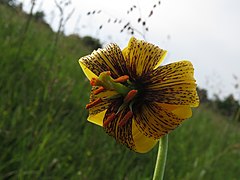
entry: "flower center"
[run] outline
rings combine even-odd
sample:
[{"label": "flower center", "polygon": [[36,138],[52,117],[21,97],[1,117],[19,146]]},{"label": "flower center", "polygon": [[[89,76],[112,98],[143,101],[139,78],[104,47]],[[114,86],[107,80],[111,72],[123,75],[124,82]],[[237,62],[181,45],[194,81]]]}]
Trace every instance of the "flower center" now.
[{"label": "flower center", "polygon": [[113,79],[111,76],[111,74],[108,70],[107,72],[103,72],[100,74],[98,79],[92,79],[91,81],[91,85],[96,86],[100,86],[107,90],[113,90],[117,92],[123,96],[126,96],[131,89],[126,86],[120,83],[126,82],[129,78],[128,76],[122,76],[116,79]]},{"label": "flower center", "polygon": [[[104,121],[103,125],[106,126],[113,120],[114,120],[123,109],[128,108],[128,110],[122,119],[120,120],[119,125],[121,127],[125,125],[128,121],[130,119],[133,117],[132,107],[134,103],[135,98],[138,93],[138,90],[134,89],[134,88],[129,80],[129,76],[125,75],[120,77],[116,79],[111,78],[111,73],[108,71],[101,73],[98,78],[95,78],[91,79],[90,84],[93,86],[98,86],[98,90],[97,88],[92,94],[97,95],[102,92],[106,90],[116,91],[119,94],[111,97],[107,97],[107,98],[112,99],[120,97],[123,97],[123,104],[118,108],[117,112],[112,112],[111,114],[107,115],[107,119]],[[91,108],[97,105],[98,104],[103,102],[103,99],[99,98],[98,98],[86,105],[87,109]]]}]

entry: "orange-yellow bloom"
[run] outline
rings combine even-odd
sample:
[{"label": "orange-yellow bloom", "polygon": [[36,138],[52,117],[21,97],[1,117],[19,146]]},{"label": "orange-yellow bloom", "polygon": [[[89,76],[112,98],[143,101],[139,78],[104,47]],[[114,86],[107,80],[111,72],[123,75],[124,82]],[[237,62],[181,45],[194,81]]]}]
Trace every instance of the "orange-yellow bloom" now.
[{"label": "orange-yellow bloom", "polygon": [[89,104],[85,107],[90,110],[88,120],[98,125],[102,126],[109,135],[114,137],[120,143],[137,152],[144,153],[152,149],[160,138],[176,128],[186,119],[192,116],[191,107],[197,107],[199,103],[199,99],[196,90],[196,84],[193,76],[194,70],[192,64],[188,61],[181,61],[163,66],[159,66],[162,62],[167,52],[156,46],[141,40],[137,40],[133,36],[130,40],[127,47],[122,50],[115,44],[109,44],[106,48],[95,51],[90,55],[83,57],[79,60],[80,65],[88,78],[91,82],[92,87]]}]

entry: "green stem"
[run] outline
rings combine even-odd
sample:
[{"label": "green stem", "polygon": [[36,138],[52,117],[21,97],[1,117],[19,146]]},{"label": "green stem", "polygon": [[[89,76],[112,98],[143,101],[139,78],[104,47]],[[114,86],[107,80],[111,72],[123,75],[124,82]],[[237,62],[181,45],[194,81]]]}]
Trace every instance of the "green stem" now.
[{"label": "green stem", "polygon": [[168,141],[168,135],[166,135],[160,139],[159,142],[159,146],[157,158],[155,168],[153,179],[154,180],[163,180],[163,179],[165,168],[166,161],[167,157]]}]

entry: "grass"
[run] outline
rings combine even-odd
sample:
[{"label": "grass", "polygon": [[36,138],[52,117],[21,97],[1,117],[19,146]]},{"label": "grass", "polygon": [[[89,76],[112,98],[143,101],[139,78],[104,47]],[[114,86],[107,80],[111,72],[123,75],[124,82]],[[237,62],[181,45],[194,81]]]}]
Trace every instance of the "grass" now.
[{"label": "grass", "polygon": [[[152,179],[157,151],[157,147],[147,154],[137,154],[118,144],[100,128],[86,121],[87,113],[84,107],[88,100],[89,85],[80,68],[77,61],[81,56],[90,53],[90,48],[86,47],[80,38],[76,36],[68,36],[60,35],[58,45],[53,44],[56,34],[45,24],[31,19],[28,29],[24,28],[29,17],[20,11],[0,4],[0,47],[1,51],[0,56],[0,91],[1,95],[0,102],[0,179],[87,179]],[[239,168],[240,162],[240,131],[239,124],[234,124],[228,121],[228,118],[218,115],[205,106],[195,109],[192,119],[187,120],[180,128],[169,134],[169,150],[165,175],[165,179],[176,179],[185,180],[200,179],[237,180],[240,176]]]}]

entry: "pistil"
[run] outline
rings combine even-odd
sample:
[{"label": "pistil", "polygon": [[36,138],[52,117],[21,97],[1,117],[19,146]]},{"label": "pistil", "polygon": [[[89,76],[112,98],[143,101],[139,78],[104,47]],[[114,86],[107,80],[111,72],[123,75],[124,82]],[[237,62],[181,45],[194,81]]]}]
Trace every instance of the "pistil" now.
[{"label": "pistil", "polygon": [[128,95],[127,94],[131,89],[124,85],[118,82],[114,82],[116,81],[110,76],[110,72],[106,71],[108,72],[103,72],[99,75],[98,82],[101,82],[97,84],[99,85],[97,86],[102,86],[106,89],[109,90],[113,90],[124,96]]}]

